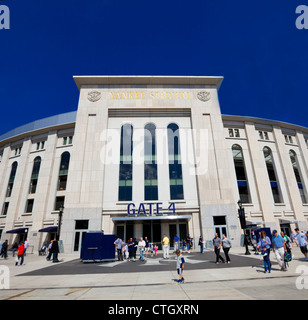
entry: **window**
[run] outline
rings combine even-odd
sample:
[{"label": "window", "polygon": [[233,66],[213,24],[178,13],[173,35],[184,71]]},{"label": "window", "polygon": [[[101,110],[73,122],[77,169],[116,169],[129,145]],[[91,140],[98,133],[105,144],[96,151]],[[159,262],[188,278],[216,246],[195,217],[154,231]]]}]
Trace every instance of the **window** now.
[{"label": "window", "polygon": [[38,180],[39,172],[41,163],[41,159],[40,157],[36,157],[34,160],[34,161],[31,178],[29,190],[29,193],[32,194],[36,193],[37,184]]},{"label": "window", "polygon": [[173,123],[167,126],[168,132],[168,146],[169,166],[169,170],[170,192],[171,200],[184,199],[183,186],[182,168],[181,161],[179,133],[179,127]]},{"label": "window", "polygon": [[298,164],[296,153],[292,150],[290,150],[289,154],[293,168],[299,191],[302,201],[302,203],[307,203],[306,193],[303,185],[302,180],[301,174],[299,169]]},{"label": "window", "polygon": [[270,182],[272,192],[275,204],[276,203],[281,203],[282,201],[278,180],[277,180],[274,166],[271,149],[267,148],[269,147],[264,147],[263,150],[266,166]]},{"label": "window", "polygon": [[11,196],[14,184],[14,182],[15,178],[18,165],[17,161],[16,163],[15,161],[12,165],[11,170],[8,186],[7,188],[6,197],[10,197]]},{"label": "window", "polygon": [[3,205],[1,215],[6,216],[8,211],[9,206],[9,202],[5,202]]},{"label": "window", "polygon": [[238,145],[233,145],[232,148],[233,157],[236,175],[238,188],[239,193],[241,201],[244,203],[251,203],[251,199],[249,189],[246,173],[243,155],[242,148]]},{"label": "window", "polygon": [[156,151],[156,138],[155,134],[156,128],[154,124],[146,124],[144,132],[144,150],[145,156],[144,154],[145,159],[144,170],[145,195],[145,200],[158,200],[158,191],[157,174]]},{"label": "window", "polygon": [[[305,138],[305,142],[308,149],[308,138]],[[1,160],[1,152],[0,154],[0,162]]]},{"label": "window", "polygon": [[36,150],[38,151],[39,150],[43,150],[45,147],[45,141],[40,141],[42,142],[37,142],[36,145]]},{"label": "window", "polygon": [[119,190],[118,197],[118,201],[132,201],[132,181],[133,159],[132,161],[133,143],[132,139],[133,137],[133,128],[131,124],[125,123],[121,128],[120,156]]},{"label": "window", "polygon": [[62,207],[64,206],[65,198],[64,196],[58,196],[60,197],[56,197],[55,206],[55,211],[59,211],[60,207],[62,206]]},{"label": "window", "polygon": [[284,135],[285,138],[285,142],[291,144],[293,144],[293,139],[291,135]]},{"label": "window", "polygon": [[262,140],[269,140],[269,137],[268,132],[264,131],[259,131],[259,138]]},{"label": "window", "polygon": [[15,148],[14,151],[14,155],[17,156],[21,154],[22,147],[17,147],[19,148]]},{"label": "window", "polygon": [[65,152],[61,155],[60,170],[59,168],[58,186],[58,191],[61,191],[66,190],[67,180],[69,166],[70,158],[70,154],[69,152]]},{"label": "window", "polygon": [[0,150],[0,163],[2,161],[4,150],[2,150],[4,149]]},{"label": "window", "polygon": [[26,212],[27,213],[32,213],[33,209],[34,201],[34,199],[28,199],[26,205],[25,213]]},{"label": "window", "polygon": [[240,133],[239,129],[228,129],[229,135],[229,137],[240,137]]},{"label": "window", "polygon": [[63,146],[68,145],[72,145],[73,141],[73,136],[66,136],[62,138],[62,144]]}]

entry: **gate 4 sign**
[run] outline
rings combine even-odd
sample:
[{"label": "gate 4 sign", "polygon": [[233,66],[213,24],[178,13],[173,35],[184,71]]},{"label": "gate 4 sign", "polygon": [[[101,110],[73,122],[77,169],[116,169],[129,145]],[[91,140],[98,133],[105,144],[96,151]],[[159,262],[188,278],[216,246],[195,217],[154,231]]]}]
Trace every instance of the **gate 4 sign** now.
[{"label": "gate 4 sign", "polygon": [[[159,202],[157,203],[140,203],[137,210],[136,204],[132,203],[128,204],[127,209],[127,214],[128,216],[143,215],[153,215],[154,213],[157,215],[161,215],[163,214],[162,210],[163,210],[162,204],[164,203]],[[176,214],[175,203],[171,202],[167,209],[169,214]]]}]

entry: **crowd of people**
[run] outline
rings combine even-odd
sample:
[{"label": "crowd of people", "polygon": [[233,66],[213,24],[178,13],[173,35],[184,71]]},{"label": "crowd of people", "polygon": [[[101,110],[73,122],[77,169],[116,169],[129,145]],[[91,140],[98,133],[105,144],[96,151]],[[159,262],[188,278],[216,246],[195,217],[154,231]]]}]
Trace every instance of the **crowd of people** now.
[{"label": "crowd of people", "polygon": [[[15,262],[15,266],[20,266],[24,265],[24,260],[29,246],[29,242],[26,238],[24,241],[20,241],[19,243],[15,242],[14,243],[11,248],[12,253],[12,257],[13,257]],[[55,262],[59,262],[58,258],[59,248],[58,242],[56,239],[52,240],[51,240],[49,245],[44,244],[40,250],[39,249],[39,254],[42,255],[47,255],[46,260],[49,261]],[[8,240],[6,240],[1,244],[0,242],[0,257],[1,257],[6,260],[8,259],[8,253],[9,249]]]},{"label": "crowd of people", "polygon": [[264,272],[271,273],[271,262],[270,258],[271,248],[275,256],[276,259],[281,271],[288,271],[288,262],[292,260],[294,256],[292,253],[292,249],[294,245],[300,248],[305,260],[308,260],[307,240],[308,232],[303,232],[296,228],[290,235],[290,237],[282,232],[281,231],[279,235],[277,230],[273,230],[271,236],[267,235],[265,231],[261,231],[259,235],[259,241],[257,241],[257,235],[253,234],[252,237],[252,242],[255,249],[255,254],[262,254],[260,259],[264,264]]}]

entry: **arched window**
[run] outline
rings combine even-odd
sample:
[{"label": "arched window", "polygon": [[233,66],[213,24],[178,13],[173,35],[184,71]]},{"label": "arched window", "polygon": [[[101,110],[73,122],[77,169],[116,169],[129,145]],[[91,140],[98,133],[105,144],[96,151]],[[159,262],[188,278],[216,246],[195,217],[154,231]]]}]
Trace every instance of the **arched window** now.
[{"label": "arched window", "polygon": [[70,157],[70,153],[68,152],[64,152],[61,156],[61,160],[60,165],[58,183],[58,191],[66,190],[67,180],[68,173],[69,167]]},{"label": "arched window", "polygon": [[182,168],[181,161],[180,142],[179,131],[179,127],[173,123],[168,125],[167,130],[168,128],[168,146],[169,166],[169,170],[170,192],[171,200],[184,199],[183,186]]},{"label": "arched window", "polygon": [[279,186],[279,183],[276,177],[276,174],[273,160],[272,153],[271,149],[267,147],[264,147],[263,150],[264,157],[270,182],[272,192],[275,204],[276,203],[282,203],[282,199]]},{"label": "arched window", "polygon": [[132,177],[133,163],[132,159],[133,147],[133,128],[131,124],[125,123],[127,124],[122,125],[121,130],[120,154],[120,162],[119,185],[119,190],[118,197],[119,201],[132,201]]},{"label": "arched window", "polygon": [[144,133],[144,157],[145,161],[144,168],[144,173],[145,195],[145,200],[158,200],[158,191],[157,174],[156,151],[156,128],[154,124],[150,123],[145,126]]},{"label": "arched window", "polygon": [[41,157],[36,157],[34,160],[32,172],[30,184],[29,191],[30,194],[34,194],[36,191],[38,179],[40,169],[41,161]]},{"label": "arched window", "polygon": [[298,164],[296,153],[292,150],[291,149],[289,153],[293,169],[297,183],[301,198],[303,203],[307,203],[306,193],[305,190],[304,186],[302,182],[302,179],[300,171]]},{"label": "arched window", "polygon": [[248,181],[246,175],[245,165],[244,160],[242,149],[239,145],[233,145],[232,147],[232,151],[236,175],[239,194],[240,196],[240,200],[244,203],[251,203],[251,199],[249,189]]},{"label": "arched window", "polygon": [[17,161],[16,163],[15,161],[12,165],[11,170],[8,186],[7,188],[6,197],[10,197],[11,196],[14,184],[14,182],[15,178],[18,165]]}]

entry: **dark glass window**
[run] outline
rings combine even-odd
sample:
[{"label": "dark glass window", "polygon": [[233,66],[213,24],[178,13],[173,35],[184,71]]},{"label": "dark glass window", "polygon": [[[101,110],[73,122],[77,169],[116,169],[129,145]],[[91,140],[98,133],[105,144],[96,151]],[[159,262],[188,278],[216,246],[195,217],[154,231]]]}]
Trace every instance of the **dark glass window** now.
[{"label": "dark glass window", "polygon": [[59,172],[58,183],[58,191],[66,190],[67,180],[69,166],[70,158],[70,153],[68,152],[64,152],[61,156],[61,160]]},{"label": "dark glass window", "polygon": [[182,170],[181,159],[180,145],[179,134],[179,127],[173,123],[167,126],[168,132],[168,145],[169,167],[169,172],[170,192],[171,200],[184,199],[183,184]]},{"label": "dark glass window", "polygon": [[36,157],[34,160],[33,168],[31,178],[29,192],[31,194],[35,193],[36,191],[38,179],[40,168],[41,163],[41,159],[40,157]]},{"label": "dark glass window", "polygon": [[25,212],[28,213],[32,213],[33,209],[34,201],[34,199],[30,199],[28,200],[27,201],[26,208]]},{"label": "dark glass window", "polygon": [[237,181],[238,189],[241,201],[244,203],[250,203],[251,201],[248,182],[246,175],[246,173],[244,161],[242,149],[239,145],[232,145],[232,150]]},{"label": "dark glass window", "polygon": [[88,229],[89,220],[76,220],[75,223],[75,230],[83,230]]},{"label": "dark glass window", "polygon": [[14,184],[14,182],[15,178],[18,165],[17,161],[16,163],[15,161],[12,165],[11,170],[8,186],[7,188],[6,197],[10,197],[11,196]]},{"label": "dark glass window", "polygon": [[132,139],[133,133],[133,128],[131,124],[124,124],[121,128],[120,156],[119,183],[119,190],[118,197],[119,201],[132,201],[132,177],[133,163],[132,159],[133,143]]},{"label": "dark glass window", "polygon": [[1,214],[3,215],[7,215],[8,210],[9,206],[9,202],[5,202],[3,205]]},{"label": "dark glass window", "polygon": [[158,191],[157,174],[156,151],[156,136],[155,134],[156,128],[154,124],[146,124],[144,132],[144,155],[145,161],[144,172],[145,194],[145,200],[158,200]]},{"label": "dark glass window", "polygon": [[289,153],[293,169],[297,183],[299,191],[301,197],[302,203],[307,203],[306,194],[302,180],[300,171],[298,165],[296,154],[294,151],[290,150],[290,152]]},{"label": "dark glass window", "polygon": [[271,149],[267,148],[269,147],[264,147],[263,150],[267,170],[270,182],[270,184],[274,200],[275,203],[281,203],[282,201],[278,180],[277,181],[276,175]]},{"label": "dark glass window", "polygon": [[64,206],[65,198],[64,196],[58,196],[60,197],[56,197],[55,207],[55,211],[59,211],[60,207],[62,206],[62,207]]}]

